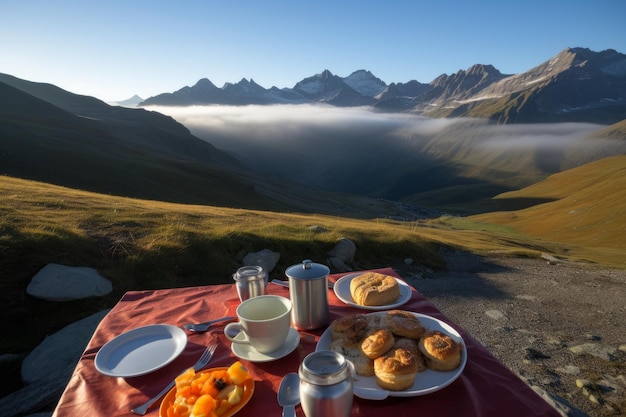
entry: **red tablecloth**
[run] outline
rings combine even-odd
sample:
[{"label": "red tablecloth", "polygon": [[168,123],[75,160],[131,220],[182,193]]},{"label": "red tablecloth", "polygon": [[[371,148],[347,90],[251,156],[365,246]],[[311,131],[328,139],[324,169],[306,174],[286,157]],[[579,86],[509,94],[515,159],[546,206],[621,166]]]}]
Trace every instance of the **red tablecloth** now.
[{"label": "red tablecloth", "polygon": [[[219,346],[209,367],[228,366],[237,359],[230,350],[230,343],[223,335],[224,324],[215,326],[211,331],[203,334],[189,334],[187,345],[180,356],[163,368],[147,375],[124,379],[102,375],[95,369],[94,358],[99,349],[111,339],[133,328],[158,323],[180,326],[190,322],[199,322],[234,314],[239,301],[233,284],[212,286],[128,292],[102,320],[79,361],[52,417],[100,417],[133,416],[130,410],[157,393],[183,370],[193,365],[208,344],[217,340]],[[556,411],[466,332],[452,322],[429,301],[412,288],[412,297],[401,309],[429,315],[448,323],[461,334],[466,344],[468,358],[466,367],[460,377],[448,387],[428,395],[406,398],[390,397],[381,401],[354,399],[352,416],[464,416],[499,417],[560,416]],[[316,343],[324,329],[313,331],[300,331],[301,342],[296,350],[283,358],[272,362],[256,363],[242,361],[255,380],[255,392],[249,403],[239,412],[237,416],[279,416],[282,411],[275,398],[282,376],[289,372],[295,372],[306,355],[315,350]],[[345,305],[329,289],[330,321],[342,316],[369,312]],[[289,289],[269,283],[267,293],[289,297]],[[157,402],[147,415],[155,417],[159,415]],[[382,269],[377,271],[397,276],[393,269]],[[304,417],[299,405],[296,409],[297,417]],[[340,274],[330,276],[331,281],[338,279]]]}]

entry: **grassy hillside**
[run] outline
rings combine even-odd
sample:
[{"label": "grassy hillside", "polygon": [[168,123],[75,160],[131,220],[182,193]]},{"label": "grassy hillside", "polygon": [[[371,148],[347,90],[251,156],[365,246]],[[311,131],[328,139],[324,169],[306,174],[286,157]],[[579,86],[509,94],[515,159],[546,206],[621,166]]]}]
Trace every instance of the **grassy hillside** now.
[{"label": "grassy hillside", "polygon": [[[230,282],[230,274],[241,265],[240,259],[246,252],[268,249],[281,253],[281,258],[273,274],[281,279],[285,268],[308,258],[322,263],[340,238],[349,236],[357,245],[357,262],[364,268],[400,265],[409,256],[420,264],[433,268],[443,267],[439,252],[440,247],[461,247],[480,252],[503,251],[533,253],[532,244],[520,236],[511,236],[505,233],[500,238],[482,230],[458,230],[442,222],[420,223],[379,220],[360,220],[344,217],[221,208],[209,206],[187,205],[113,197],[2,176],[0,180],[0,250],[0,308],[3,319],[0,330],[4,336],[0,351],[19,352],[33,347],[43,336],[79,318],[113,305],[126,290],[203,285]],[[93,267],[113,282],[114,292],[103,298],[63,303],[63,310],[55,303],[36,300],[26,295],[26,288],[31,278],[48,263]],[[319,225],[328,231],[322,233],[311,232],[309,226]],[[550,247],[536,247],[533,251],[551,251]]]},{"label": "grassy hillside", "polygon": [[565,255],[626,268],[626,167],[626,156],[618,156],[598,161],[551,176],[545,180],[518,191],[503,193],[495,198],[503,204],[515,205],[525,201],[544,202],[522,210],[496,212],[473,216],[471,220],[508,226],[525,235],[548,241],[565,243],[569,246]]}]

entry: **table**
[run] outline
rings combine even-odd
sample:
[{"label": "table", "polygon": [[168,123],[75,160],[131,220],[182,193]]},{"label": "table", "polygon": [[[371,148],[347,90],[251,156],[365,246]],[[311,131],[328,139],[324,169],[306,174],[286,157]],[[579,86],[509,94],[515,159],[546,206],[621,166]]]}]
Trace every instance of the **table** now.
[{"label": "table", "polygon": [[[209,367],[228,366],[238,359],[230,350],[230,343],[223,334],[224,324],[216,325],[211,331],[201,334],[189,334],[187,345],[181,354],[168,365],[147,375],[130,378],[116,378],[102,375],[95,369],[94,358],[99,349],[111,339],[133,328],[158,323],[180,326],[189,322],[200,322],[234,314],[239,301],[233,284],[127,292],[100,323],[82,355],[52,417],[101,417],[134,416],[129,409],[144,402],[157,393],[183,370],[193,365],[208,344],[217,340],[219,345]],[[412,297],[401,309],[428,315],[448,323],[459,332],[465,341],[468,357],[467,365],[459,378],[444,389],[427,395],[407,398],[391,397],[381,401],[354,398],[352,416],[376,416],[385,415],[397,417],[408,415],[431,416],[461,416],[500,417],[559,416],[558,412],[493,356],[464,330],[452,322],[428,300],[411,287]],[[253,363],[242,360],[255,381],[255,392],[249,403],[238,413],[237,417],[260,416],[280,416],[282,410],[275,399],[282,376],[289,372],[295,372],[306,355],[314,351],[317,341],[325,329],[310,331],[300,331],[300,345],[286,357],[273,362]],[[330,320],[353,314],[370,312],[343,304],[329,289]],[[269,283],[266,293],[290,297],[288,288]],[[388,267],[376,271],[398,277],[397,273]],[[157,402],[146,416],[159,415]],[[344,274],[334,274],[328,278],[334,282]],[[304,417],[299,405],[296,409],[297,417]]]}]

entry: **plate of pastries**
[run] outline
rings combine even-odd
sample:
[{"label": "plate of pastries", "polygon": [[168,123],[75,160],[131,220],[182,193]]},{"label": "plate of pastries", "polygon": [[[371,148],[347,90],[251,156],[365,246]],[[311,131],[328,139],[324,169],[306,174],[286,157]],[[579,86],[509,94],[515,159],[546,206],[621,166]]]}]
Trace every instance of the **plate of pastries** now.
[{"label": "plate of pastries", "polygon": [[334,286],[334,292],[339,299],[346,304],[363,309],[376,311],[393,309],[402,305],[411,299],[411,289],[409,285],[403,281],[394,277],[372,271],[362,273],[350,274],[338,279]]},{"label": "plate of pastries", "polygon": [[467,361],[467,353],[464,341],[458,332],[448,324],[431,316],[402,310],[392,310],[349,316],[334,320],[321,336],[315,350],[331,350],[343,354],[354,367],[355,374],[354,385],[354,394],[362,398],[371,399],[383,399],[388,396],[405,397],[425,395],[443,389],[457,379],[463,370]]}]

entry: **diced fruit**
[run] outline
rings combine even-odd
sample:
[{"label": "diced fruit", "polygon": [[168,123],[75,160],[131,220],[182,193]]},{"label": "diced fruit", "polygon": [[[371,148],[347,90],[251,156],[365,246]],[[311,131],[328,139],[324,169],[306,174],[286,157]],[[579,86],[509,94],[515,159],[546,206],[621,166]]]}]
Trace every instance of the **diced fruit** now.
[{"label": "diced fruit", "polygon": [[249,376],[247,369],[238,361],[230,366],[227,371],[228,374],[233,383],[238,385],[244,382]]},{"label": "diced fruit", "polygon": [[226,400],[230,405],[234,405],[238,404],[241,400],[243,393],[243,387],[236,385],[230,385],[220,391],[216,398],[220,400]]},{"label": "diced fruit", "polygon": [[176,378],[176,393],[173,403],[168,407],[166,417],[218,417],[223,415],[230,409],[242,401],[244,390],[242,385],[246,380],[251,378],[246,369],[240,362],[236,362],[228,368],[216,370],[196,374],[192,367]]},{"label": "diced fruit", "polygon": [[198,398],[193,407],[191,415],[195,417],[206,416],[206,417],[214,415],[214,413],[216,406],[216,400],[209,395],[203,395]]},{"label": "diced fruit", "polygon": [[215,386],[215,382],[213,378],[209,378],[209,379],[205,381],[201,390],[201,393],[204,394],[213,396],[214,398],[218,395],[219,391],[219,389]]},{"label": "diced fruit", "polygon": [[187,370],[182,374],[178,376],[175,380],[176,384],[176,388],[179,389],[185,386],[190,385],[195,375],[195,372],[193,368],[190,368]]},{"label": "diced fruit", "polygon": [[219,404],[215,410],[218,416],[221,416],[225,414],[232,406],[227,400],[219,400],[218,404]]},{"label": "diced fruit", "polygon": [[241,386],[237,385],[232,385],[236,388],[228,395],[228,401],[231,405],[235,405],[239,403],[241,400],[243,392],[243,388]]},{"label": "diced fruit", "polygon": [[227,387],[226,387],[220,391],[216,397],[214,398],[219,399],[227,399],[229,396],[231,392],[235,390],[237,386],[235,385],[231,385]]},{"label": "diced fruit", "polygon": [[216,387],[219,392],[228,386],[228,382],[222,378],[216,378],[214,382],[214,386]]}]

